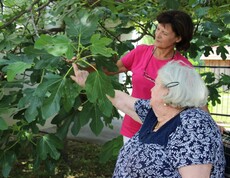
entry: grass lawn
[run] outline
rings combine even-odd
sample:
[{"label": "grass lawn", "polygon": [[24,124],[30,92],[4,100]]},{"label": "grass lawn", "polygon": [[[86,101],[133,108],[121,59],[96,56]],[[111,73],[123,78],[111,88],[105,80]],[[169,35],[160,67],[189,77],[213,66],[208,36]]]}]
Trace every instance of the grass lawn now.
[{"label": "grass lawn", "polygon": [[58,166],[55,171],[54,175],[50,176],[46,173],[42,171],[34,172],[32,170],[32,163],[28,160],[19,160],[17,165],[13,169],[10,174],[10,178],[111,178],[114,169],[115,161],[117,160],[112,160],[105,164],[100,164],[98,156],[101,150],[101,145],[92,144],[84,142],[73,140],[68,140],[65,151],[65,160],[61,160]]}]

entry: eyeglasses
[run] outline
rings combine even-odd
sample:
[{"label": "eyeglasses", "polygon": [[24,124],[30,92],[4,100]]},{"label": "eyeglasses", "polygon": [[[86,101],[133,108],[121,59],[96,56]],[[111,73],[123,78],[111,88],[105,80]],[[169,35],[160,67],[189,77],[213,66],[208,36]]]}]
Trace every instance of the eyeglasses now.
[{"label": "eyeglasses", "polygon": [[[145,67],[143,75],[144,77],[154,83],[155,83],[155,79],[152,78],[146,71],[146,69],[150,61],[153,54],[152,54],[149,59],[148,62]],[[171,88],[176,86],[179,85],[179,82],[170,82],[164,86],[167,88]]]},{"label": "eyeglasses", "polygon": [[144,71],[143,76],[147,79],[154,83],[155,83],[155,79],[152,78],[146,71],[148,65],[153,55],[153,53],[152,53],[144,69]]},{"label": "eyeglasses", "polygon": [[[143,76],[147,79],[154,83],[155,83],[155,79],[152,78],[146,71],[147,68],[151,59],[155,52],[157,48],[155,47],[149,59],[148,60],[148,61],[144,69],[144,71]],[[175,50],[174,50],[171,60],[173,60],[175,54]]]},{"label": "eyeglasses", "polygon": [[151,78],[151,76],[149,76],[149,75],[145,70],[143,76],[147,79],[154,83],[155,83],[155,79]]}]

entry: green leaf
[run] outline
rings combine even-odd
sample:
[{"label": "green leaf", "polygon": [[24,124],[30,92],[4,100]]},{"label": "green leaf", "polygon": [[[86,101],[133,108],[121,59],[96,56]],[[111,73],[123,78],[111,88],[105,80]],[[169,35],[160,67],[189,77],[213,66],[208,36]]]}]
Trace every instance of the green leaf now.
[{"label": "green leaf", "polygon": [[[118,71],[118,66],[117,68],[116,63],[113,63],[115,62],[109,59],[104,58],[106,57],[98,56],[95,61],[96,63],[96,65],[98,69],[102,69],[105,68],[109,70],[107,71],[116,72]],[[117,76],[118,78],[118,75],[114,75]]]},{"label": "green leaf", "polygon": [[71,43],[71,41],[68,37],[64,35],[60,35],[52,37],[47,35],[41,35],[41,37],[35,42],[35,46],[33,46],[37,49],[45,49],[48,53],[53,55],[56,56],[63,56],[63,55],[67,57],[67,55],[69,59],[73,57],[73,51]]},{"label": "green leaf", "polygon": [[218,92],[217,88],[212,86],[213,85],[207,85],[209,92],[209,96],[208,100],[211,101],[212,105],[212,106],[216,106],[217,102],[219,105],[221,102],[220,97],[221,97]]},{"label": "green leaf", "polygon": [[80,122],[75,120],[75,125],[79,123],[80,123],[81,127],[87,124],[90,120],[91,118],[90,127],[92,131],[95,135],[99,135],[103,128],[103,123],[101,119],[102,119],[103,115],[100,111],[97,105],[93,104],[89,102],[87,102],[84,106],[81,112],[79,113],[78,118],[77,117],[75,118],[81,120],[80,121]]},{"label": "green leaf", "polygon": [[[13,107],[11,108],[7,106],[8,107],[1,107],[0,110],[0,115],[9,114],[10,113],[14,113],[16,109],[16,108]],[[1,102],[0,104],[1,106]]]},{"label": "green leaf", "polygon": [[98,109],[96,110],[95,110],[94,114],[95,114],[90,123],[90,127],[91,129],[94,133],[94,134],[98,136],[101,132],[104,126],[103,122],[102,121],[102,116],[101,118],[100,113]]},{"label": "green leaf", "polygon": [[21,73],[25,72],[25,70],[31,67],[31,64],[29,64],[24,62],[18,61],[20,62],[15,62],[11,64],[8,65],[7,70],[7,80],[9,81],[13,81],[16,75]]},{"label": "green leaf", "polygon": [[72,59],[73,55],[74,57],[74,52],[73,48],[71,44],[69,44],[67,50],[65,54],[67,55],[65,55],[67,59]]},{"label": "green leaf", "polygon": [[56,80],[49,86],[51,91],[50,92],[51,95],[46,99],[45,100],[41,108],[42,116],[45,120],[55,115],[59,112],[60,108],[60,101],[62,96],[62,92],[64,87],[65,79],[58,78],[57,80]]},{"label": "green leaf", "polygon": [[198,1],[196,0],[190,0],[188,1],[190,6],[192,6]]},{"label": "green leaf", "polygon": [[[60,66],[60,57],[56,57],[50,54],[45,53],[47,54],[45,55],[43,55],[41,60],[36,60],[35,63],[34,69],[38,69],[39,71],[39,69],[43,70],[45,69],[56,71],[58,67],[59,64]],[[36,74],[36,71],[33,72]]]},{"label": "green leaf", "polygon": [[106,94],[113,97],[115,93],[109,77],[104,74],[104,72],[99,71],[97,72],[90,73],[90,74],[87,79],[85,88],[89,101],[92,103],[98,102],[100,110],[107,116],[109,116],[112,112],[112,106],[111,102],[109,102],[106,96]]},{"label": "green leaf", "polygon": [[222,73],[220,76],[221,76],[221,77],[219,81],[221,83],[221,87],[223,85],[226,85],[229,90],[230,88],[230,76]]},{"label": "green leaf", "polygon": [[[202,25],[204,25],[204,32],[209,35],[212,35],[214,37],[221,37],[222,34],[223,36],[221,29],[220,31],[220,27],[219,24],[212,22],[206,21],[208,22],[206,22]],[[209,38],[206,40],[210,40]]]},{"label": "green leaf", "polygon": [[205,83],[210,84],[214,82],[216,80],[213,72],[205,72],[200,75],[206,77],[204,79]]},{"label": "green leaf", "polygon": [[112,158],[116,158],[119,152],[119,151],[123,145],[123,137],[121,136],[119,136],[105,143],[102,148],[101,152],[99,156],[99,159],[100,163],[105,163],[110,159]]},{"label": "green leaf", "polygon": [[10,60],[0,59],[0,66],[10,64],[8,63],[13,63],[9,61]]},{"label": "green leaf", "polygon": [[225,60],[227,57],[227,55],[225,55],[230,53],[226,50],[226,48],[222,46],[218,46],[216,50],[217,55],[221,54],[221,58]]},{"label": "green leaf", "polygon": [[66,27],[66,31],[68,35],[76,37],[80,37],[81,41],[82,44],[87,43],[92,35],[94,34],[97,29],[98,23],[98,16],[91,14],[84,9],[82,9],[76,14],[75,18],[73,18],[65,17],[64,22],[65,20]]},{"label": "green leaf", "polygon": [[104,99],[99,99],[98,102],[99,109],[103,112],[104,115],[108,117],[111,116],[113,108],[113,106],[110,101],[106,98]]},{"label": "green leaf", "polygon": [[11,151],[6,151],[8,152],[1,152],[0,155],[0,164],[2,168],[2,174],[4,177],[8,177],[11,170],[13,166],[16,161],[16,155],[15,153]]},{"label": "green leaf", "polygon": [[33,122],[35,120],[39,113],[38,112],[38,108],[41,106],[42,102],[40,98],[36,97],[31,97],[30,100],[31,101],[29,106],[26,110],[25,113],[25,117],[28,122],[29,123]]},{"label": "green leaf", "polygon": [[60,82],[62,79],[62,77],[58,75],[52,74],[48,73],[50,74],[48,74],[44,77],[44,81],[43,82],[39,84],[34,93],[35,96],[42,98],[45,96],[49,89],[52,90],[56,90],[56,88],[53,88],[53,85],[56,83]]},{"label": "green leaf", "polygon": [[5,32],[5,36],[4,40],[1,40],[0,43],[0,48],[1,52],[3,50],[9,50],[9,51],[13,49],[14,48],[19,44],[24,42],[25,43],[27,41],[24,36],[20,37],[18,35],[15,31],[15,33],[11,32],[10,33],[10,28],[9,31],[8,30],[6,34]]},{"label": "green leaf", "polygon": [[214,53],[213,52],[213,48],[212,50],[211,46],[207,46],[205,47],[204,48],[204,52],[205,50],[204,54],[206,57],[210,55],[210,52]]},{"label": "green leaf", "polygon": [[60,124],[57,129],[57,135],[60,139],[64,140],[62,139],[66,138],[67,135],[69,130],[69,127],[73,119],[73,115],[69,115],[63,122],[61,126]]},{"label": "green leaf", "polygon": [[80,121],[80,117],[78,117],[77,113],[78,115],[77,111],[74,115],[73,120],[73,125],[71,129],[71,133],[76,136],[79,132],[82,126],[81,125]]},{"label": "green leaf", "polygon": [[[223,22],[226,24],[230,24],[230,17],[229,13],[225,13],[221,16],[223,16]],[[228,4],[228,6],[229,6],[229,5]]]},{"label": "green leaf", "polygon": [[199,47],[198,49],[198,47],[195,43],[191,43],[191,45],[189,49],[189,55],[191,58],[195,58],[198,54]]},{"label": "green leaf", "polygon": [[70,111],[70,110],[73,106],[75,102],[76,98],[80,93],[82,89],[79,85],[73,84],[73,81],[69,79],[66,79],[63,89],[63,105],[65,106],[63,106],[67,112]]},{"label": "green leaf", "polygon": [[32,57],[41,56],[46,54],[45,50],[43,50],[35,49],[34,46],[28,46],[30,47],[26,47],[24,50],[25,54],[27,54],[27,55]]},{"label": "green leaf", "polygon": [[[25,96],[24,97],[20,99],[18,106],[20,108],[27,107],[25,114],[26,121],[27,120],[30,124],[30,122],[34,121],[38,114],[38,110],[42,107],[42,111],[44,119],[47,119],[58,112],[60,107],[59,103],[61,95],[62,85],[62,79],[60,76],[56,75],[48,75],[44,78],[44,82],[38,85],[39,86],[35,89],[27,88],[24,92]],[[47,93],[50,93],[47,91],[49,91],[53,94],[49,94],[46,100],[45,99]]]},{"label": "green leaf", "polygon": [[37,89],[32,88],[28,88],[24,90],[24,97],[23,97],[19,100],[18,107],[19,108],[27,108],[25,112],[25,117],[28,122],[29,123],[30,123],[35,120],[38,114],[38,108],[41,106],[42,102],[42,98],[35,95],[34,94]]},{"label": "green leaf", "polygon": [[202,17],[208,14],[208,12],[210,8],[211,7],[203,7],[196,9],[195,12],[196,15],[201,18]]},{"label": "green leaf", "polygon": [[8,126],[4,119],[1,117],[0,118],[0,130],[7,130],[8,128]]},{"label": "green leaf", "polygon": [[47,156],[50,155],[53,159],[58,160],[60,156],[58,149],[62,149],[63,147],[63,145],[60,139],[54,135],[52,134],[48,134],[50,135],[44,135],[40,140],[38,143],[37,148],[37,152],[40,158],[43,160],[47,159]]},{"label": "green leaf", "polygon": [[92,36],[90,42],[93,44],[90,47],[90,49],[92,53],[92,54],[97,55],[95,54],[100,54],[107,57],[112,57],[110,56],[113,56],[111,55],[116,53],[112,48],[108,48],[105,46],[108,46],[112,41],[111,39],[104,37],[102,37],[101,39],[100,34],[96,34]]},{"label": "green leaf", "polygon": [[178,9],[179,5],[180,5],[178,1],[176,0],[166,0],[166,7],[169,9]]},{"label": "green leaf", "polygon": [[90,120],[92,118],[96,115],[94,113],[95,111],[94,104],[93,104],[89,102],[87,102],[84,106],[83,108],[76,119],[78,119],[81,127],[87,124]]},{"label": "green leaf", "polygon": [[45,166],[46,170],[49,174],[50,175],[54,175],[55,174],[55,170],[57,167],[57,161],[50,159],[49,159],[45,161]]}]

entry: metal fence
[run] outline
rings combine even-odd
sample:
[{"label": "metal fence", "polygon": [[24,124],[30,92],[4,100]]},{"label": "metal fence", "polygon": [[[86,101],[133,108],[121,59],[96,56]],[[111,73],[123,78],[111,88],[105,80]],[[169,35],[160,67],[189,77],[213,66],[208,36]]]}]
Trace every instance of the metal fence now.
[{"label": "metal fence", "polygon": [[[209,107],[211,113],[214,119],[221,123],[223,123],[223,125],[228,124],[226,125],[230,126],[230,90],[225,86],[223,86],[217,90],[221,91],[220,92],[221,98],[220,96],[221,103],[216,105],[215,107]],[[222,73],[223,74],[230,75],[230,66],[195,66],[196,69],[201,73],[205,72],[209,72],[209,71],[214,73],[215,77],[216,78],[218,79]]]}]

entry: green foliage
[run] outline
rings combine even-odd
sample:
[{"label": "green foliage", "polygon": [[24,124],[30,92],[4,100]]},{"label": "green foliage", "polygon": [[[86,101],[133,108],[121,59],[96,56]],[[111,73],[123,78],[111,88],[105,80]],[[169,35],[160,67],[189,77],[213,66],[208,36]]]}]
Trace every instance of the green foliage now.
[{"label": "green foliage", "polygon": [[109,160],[113,158],[117,159],[116,158],[123,144],[123,137],[121,136],[119,136],[115,138],[110,141],[109,141],[103,145],[101,153],[99,156],[100,157],[100,161],[101,163],[105,163]]},{"label": "green foliage", "polygon": [[44,135],[40,140],[38,143],[37,148],[37,152],[40,159],[45,160],[47,159],[47,155],[48,155],[52,156],[50,157],[56,160],[60,157],[60,154],[57,149],[60,149],[64,147],[61,144],[61,140],[59,139],[55,136],[50,134],[51,135]]},{"label": "green foliage", "polygon": [[[87,95],[90,102],[94,103],[97,101],[98,101],[98,105],[102,112],[104,112],[104,115],[109,116],[111,116],[110,115],[112,111],[112,106],[108,99],[107,100],[106,94],[113,97],[114,96],[114,92],[112,84],[108,77],[102,72],[100,71],[99,70],[97,74],[96,72],[90,74],[88,78],[87,79],[85,88],[86,92]],[[106,110],[103,109],[106,108]]]},{"label": "green foliage", "polygon": [[[147,36],[153,37],[152,32],[156,25],[155,18],[160,11],[171,9],[180,9],[189,13],[192,17],[196,26],[191,48],[184,54],[188,57],[196,59],[203,53],[207,56],[212,52],[212,46],[218,46],[215,52],[225,59],[228,52],[225,47],[229,42],[229,4],[226,0],[218,1],[205,1],[191,0],[187,2],[180,0],[155,1],[143,0],[110,1],[57,0],[52,2],[47,0],[29,2],[25,0],[16,1],[6,0],[1,2],[3,6],[0,18],[0,100],[0,165],[3,177],[8,177],[17,160],[22,154],[24,148],[28,147],[28,159],[32,160],[35,170],[39,170],[39,165],[44,161],[48,172],[52,172],[55,168],[55,163],[59,159],[63,144],[69,130],[76,136],[84,125],[89,124],[92,131],[97,136],[105,126],[111,127],[112,118],[119,117],[118,112],[113,108],[106,95],[114,96],[114,89],[128,89],[119,84],[116,77],[105,75],[102,69],[106,68],[110,71],[116,71],[116,61],[125,53],[133,48],[133,42],[137,42]],[[210,100],[214,106],[219,100],[218,87],[225,85],[229,88],[229,76],[223,74],[216,83],[212,75],[207,74],[205,78],[211,90]],[[69,79],[73,72],[71,62],[77,63],[80,68],[92,70],[87,80],[85,90]],[[39,133],[39,126],[44,126],[49,120],[58,127],[56,133],[43,135]],[[104,146],[107,151],[115,155],[122,144],[110,142]],[[122,40],[120,35],[129,33],[136,28],[140,35],[135,39]],[[106,151],[102,160],[108,160],[109,156]],[[131,81],[128,76],[125,84],[129,85]]]},{"label": "green foliage", "polygon": [[18,74],[23,73],[26,69],[31,67],[31,65],[29,64],[27,64],[23,62],[18,61],[20,62],[15,62],[11,64],[8,65],[7,70],[7,79],[9,82],[14,80],[15,76]]},{"label": "green foliage", "polygon": [[230,76],[222,73],[220,79],[219,78],[220,86],[222,86],[223,85],[227,87],[228,91],[230,88]]},{"label": "green foliage", "polygon": [[65,35],[61,35],[53,37],[46,35],[41,35],[41,36],[35,43],[34,47],[37,49],[43,49],[47,51],[50,54],[54,56],[63,56],[69,59],[71,59],[73,56],[73,50],[70,39],[66,36]]},{"label": "green foliage", "polygon": [[90,49],[92,53],[92,54],[96,55],[99,54],[106,57],[111,57],[113,53],[114,54],[116,53],[110,48],[105,47],[108,46],[112,41],[111,39],[104,37],[100,38],[100,34],[96,34],[92,36],[90,42],[91,40],[92,45],[91,45]]},{"label": "green foliage", "polygon": [[2,174],[4,177],[8,177],[9,174],[16,160],[16,156],[14,152],[9,151],[5,152],[6,151],[1,151],[0,154],[0,164],[2,168]]},{"label": "green foliage", "polygon": [[210,97],[209,98],[209,102],[211,99],[211,103],[214,107],[216,104],[216,103],[220,104],[220,98],[219,100],[220,94],[219,96],[218,89],[219,83],[216,83],[216,79],[214,75],[214,73],[210,72],[205,72],[200,75],[204,77],[204,80],[207,85],[208,89],[210,93],[209,92]]},{"label": "green foliage", "polygon": [[9,129],[8,128],[7,124],[4,119],[0,117],[0,128],[1,132],[3,130]]}]

